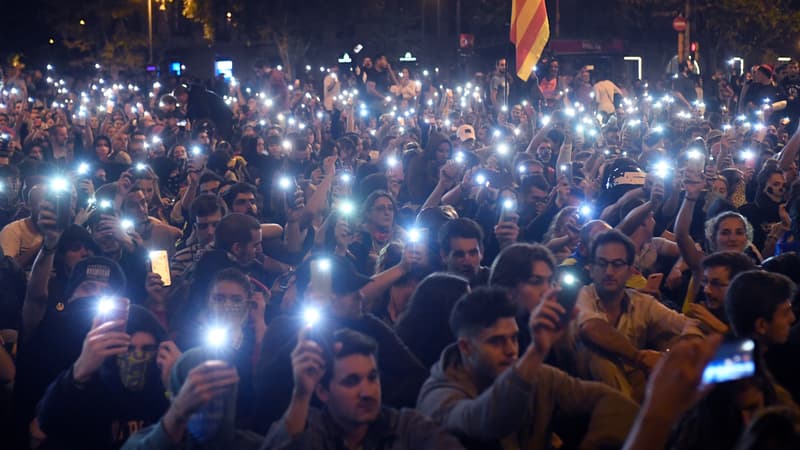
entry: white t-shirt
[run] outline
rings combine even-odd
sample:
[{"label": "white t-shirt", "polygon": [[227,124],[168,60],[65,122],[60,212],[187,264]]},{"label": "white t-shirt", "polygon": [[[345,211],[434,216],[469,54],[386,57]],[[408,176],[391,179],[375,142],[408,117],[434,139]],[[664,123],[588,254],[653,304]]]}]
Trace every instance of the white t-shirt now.
[{"label": "white t-shirt", "polygon": [[323,92],[323,105],[327,111],[333,110],[335,99],[336,96],[337,98],[340,94],[340,83],[337,76],[333,73],[329,73],[324,79],[323,84],[324,91]]},{"label": "white t-shirt", "polygon": [[[31,228],[25,223],[25,219],[21,219],[10,223],[0,230],[0,245],[5,255],[15,259],[29,257],[30,261],[29,266],[31,265],[34,259],[33,254],[39,251],[43,241],[43,236]],[[29,267],[24,268],[29,270]]]},{"label": "white t-shirt", "polygon": [[595,96],[595,100],[598,104],[598,110],[610,114],[615,111],[614,102],[614,95],[617,94],[623,95],[621,91],[614,83],[609,80],[604,80],[596,83],[593,88]]}]

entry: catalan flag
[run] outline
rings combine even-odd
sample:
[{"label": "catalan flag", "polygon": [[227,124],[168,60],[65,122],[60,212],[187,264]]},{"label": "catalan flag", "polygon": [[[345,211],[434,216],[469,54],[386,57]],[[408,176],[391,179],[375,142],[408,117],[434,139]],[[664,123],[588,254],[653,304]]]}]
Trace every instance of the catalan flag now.
[{"label": "catalan flag", "polygon": [[538,61],[549,39],[550,32],[545,0],[512,0],[512,10],[510,32],[510,41],[516,45],[516,58],[517,76],[526,82],[535,65]]}]

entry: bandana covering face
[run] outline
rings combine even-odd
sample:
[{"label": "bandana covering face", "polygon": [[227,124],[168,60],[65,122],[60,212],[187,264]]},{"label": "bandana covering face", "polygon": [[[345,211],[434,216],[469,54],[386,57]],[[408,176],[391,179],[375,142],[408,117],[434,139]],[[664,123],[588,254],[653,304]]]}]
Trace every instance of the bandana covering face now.
[{"label": "bandana covering face", "polygon": [[148,366],[151,364],[155,356],[155,351],[129,351],[117,356],[117,364],[122,384],[126,390],[137,392],[143,390],[145,385]]},{"label": "bandana covering face", "polygon": [[210,401],[199,411],[191,416],[187,423],[187,430],[190,435],[195,441],[204,442],[212,441],[224,420],[225,402],[224,396],[217,396]]}]

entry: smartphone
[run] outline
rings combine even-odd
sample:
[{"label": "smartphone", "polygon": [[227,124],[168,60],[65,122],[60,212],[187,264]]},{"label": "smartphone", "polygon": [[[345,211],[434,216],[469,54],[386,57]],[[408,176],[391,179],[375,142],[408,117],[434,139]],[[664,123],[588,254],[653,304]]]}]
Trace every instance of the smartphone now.
[{"label": "smartphone", "polygon": [[499,218],[499,222],[507,222],[514,221],[517,207],[516,203],[513,199],[507,198],[501,203],[501,212]]},{"label": "smartphone", "polygon": [[[115,321],[123,321],[127,324],[129,313],[130,303],[128,299],[109,296],[107,297],[103,297],[98,301],[97,308],[97,318],[103,323]],[[126,326],[125,325],[120,328],[124,330]]]},{"label": "smartphone", "polygon": [[706,157],[705,153],[699,150],[695,149],[687,152],[687,168],[694,171],[699,172],[703,172],[705,168]]},{"label": "smartphone", "polygon": [[559,177],[564,177],[571,186],[573,182],[573,167],[572,163],[562,163],[559,168]]},{"label": "smartphone", "polygon": [[720,383],[747,378],[755,375],[756,365],[753,354],[755,347],[754,341],[750,339],[739,339],[732,341],[723,343],[718,349],[716,353],[703,372],[702,379],[703,384],[707,384]]},{"label": "smartphone", "polygon": [[312,296],[326,300],[330,298],[332,294],[331,260],[324,258],[318,258],[311,261],[310,268],[310,275],[309,292]]},{"label": "smartphone", "polygon": [[151,267],[151,271],[159,275],[165,286],[171,286],[171,280],[169,262],[167,250],[156,250],[150,252],[149,256]]},{"label": "smartphone", "polygon": [[570,320],[572,312],[576,305],[578,299],[578,295],[583,286],[579,273],[572,267],[566,267],[558,271],[557,276],[557,284],[561,289],[557,295],[557,302],[564,308],[565,313],[561,318],[562,326],[566,326]]}]

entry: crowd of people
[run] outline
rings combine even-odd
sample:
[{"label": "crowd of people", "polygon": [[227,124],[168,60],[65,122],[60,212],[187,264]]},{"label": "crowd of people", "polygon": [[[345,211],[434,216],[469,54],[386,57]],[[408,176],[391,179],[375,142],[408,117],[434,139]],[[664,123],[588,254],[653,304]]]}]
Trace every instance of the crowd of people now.
[{"label": "crowd of people", "polygon": [[660,79],[619,85],[591,65],[564,76],[555,57],[543,60],[527,85],[512,76],[504,58],[489,72],[463,81],[432,67],[395,70],[384,55],[354,65],[289,70],[260,63],[253,70],[203,81],[186,75],[122,74],[97,65],[91,73],[13,65],[5,68],[0,92],[0,243],[0,448],[21,449],[488,449],[800,449],[800,329],[795,325],[796,283],[800,282],[799,63],[755,66],[744,75],[720,70],[704,86],[691,59]]}]

